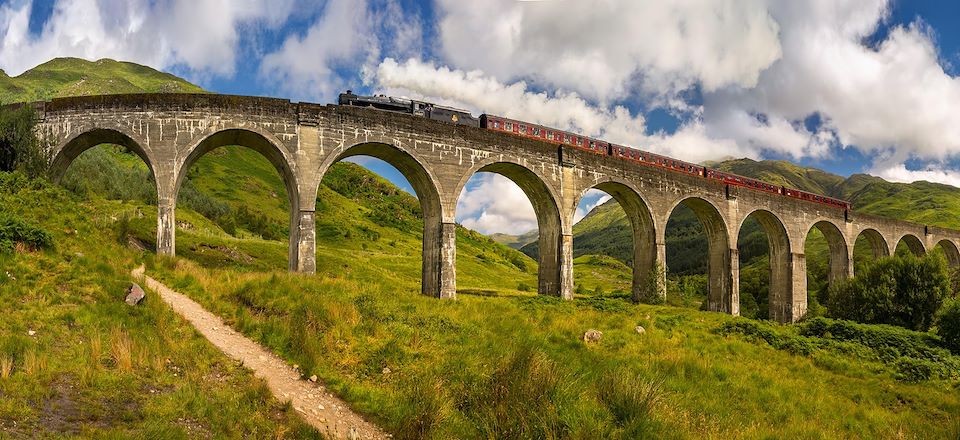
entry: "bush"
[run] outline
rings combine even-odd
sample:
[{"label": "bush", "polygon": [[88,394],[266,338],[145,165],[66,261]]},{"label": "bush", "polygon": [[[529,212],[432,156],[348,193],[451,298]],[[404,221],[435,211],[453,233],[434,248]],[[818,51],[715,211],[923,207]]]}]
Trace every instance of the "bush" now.
[{"label": "bush", "polygon": [[933,362],[927,360],[903,357],[897,360],[895,364],[897,379],[908,382],[916,382],[943,377],[942,371],[943,367]]},{"label": "bush", "polygon": [[25,105],[15,109],[0,107],[0,171],[10,171],[19,170],[31,177],[39,177],[46,172],[48,164],[47,152],[43,144],[35,135],[36,116],[32,108]]},{"label": "bush", "polygon": [[17,243],[21,243],[26,245],[35,249],[44,249],[52,246],[53,240],[50,234],[44,230],[32,225],[28,224],[11,214],[0,212],[0,252],[8,252],[12,251]]},{"label": "bush", "polygon": [[775,324],[744,318],[740,318],[726,322],[719,327],[716,332],[722,335],[742,335],[754,341],[762,341],[777,349],[800,355],[810,355],[818,346],[816,340],[779,331]]},{"label": "bush", "polygon": [[891,257],[881,259],[866,268],[861,276],[836,285],[830,291],[828,308],[829,316],[866,323],[889,324],[924,332],[932,326],[935,314],[950,293],[949,277],[943,260],[934,256],[926,256],[921,258],[909,257]]},{"label": "bush", "polygon": [[903,357],[908,357],[941,362],[949,357],[949,353],[939,347],[936,338],[927,333],[916,332],[897,327],[886,325],[878,325],[860,324],[848,321],[835,320],[824,318],[815,318],[798,325],[799,333],[804,336],[824,338],[855,343],[865,346],[873,350],[879,359],[890,362]]},{"label": "bush", "polygon": [[740,335],[751,341],[765,343],[774,348],[799,355],[812,356],[819,352],[830,352],[862,361],[882,363],[897,380],[910,382],[934,379],[955,379],[960,376],[960,358],[951,355],[949,351],[939,346],[940,342],[936,336],[887,325],[862,324],[825,318],[815,318],[797,325],[787,326],[740,318],[724,323],[714,331],[722,335]]},{"label": "bush", "polygon": [[955,353],[960,355],[960,299],[956,299],[947,303],[940,311],[938,315],[938,326],[937,333],[941,338],[943,345]]}]

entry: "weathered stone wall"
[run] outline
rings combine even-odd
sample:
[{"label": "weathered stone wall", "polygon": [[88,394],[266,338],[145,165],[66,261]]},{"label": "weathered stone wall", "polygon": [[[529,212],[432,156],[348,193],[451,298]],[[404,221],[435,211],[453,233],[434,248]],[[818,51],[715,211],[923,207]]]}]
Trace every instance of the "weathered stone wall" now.
[{"label": "weathered stone wall", "polygon": [[159,205],[157,241],[160,254],[175,254],[175,199],[190,166],[205,153],[224,145],[243,145],[262,153],[282,175],[290,200],[290,270],[315,272],[315,203],[321,179],[332,164],[349,156],[370,155],[392,164],[406,176],[417,194],[424,213],[422,293],[444,298],[455,298],[455,212],[458,197],[471,176],[480,171],[500,173],[517,183],[530,199],[538,217],[540,258],[540,293],[572,298],[572,225],[577,206],[588,189],[595,188],[611,193],[626,211],[634,233],[634,295],[664,294],[665,228],[669,216],[680,203],[692,208],[706,228],[709,244],[710,310],[739,314],[739,264],[737,241],[740,228],[747,216],[755,215],[766,232],[771,245],[771,317],[785,322],[799,319],[806,311],[805,239],[812,227],[822,231],[830,244],[831,281],[852,276],[853,244],[862,233],[870,239],[877,255],[891,255],[901,238],[918,254],[939,245],[945,249],[951,264],[960,264],[960,232],[844,211],[837,208],[723,184],[716,181],[505,134],[382,111],[291,102],[279,99],[212,95],[177,94],[173,95],[122,95],[61,99],[35,104],[43,118],[42,129],[53,143],[53,172],[62,174],[73,160],[86,149],[102,143],[122,144],[141,156],[156,176]]}]

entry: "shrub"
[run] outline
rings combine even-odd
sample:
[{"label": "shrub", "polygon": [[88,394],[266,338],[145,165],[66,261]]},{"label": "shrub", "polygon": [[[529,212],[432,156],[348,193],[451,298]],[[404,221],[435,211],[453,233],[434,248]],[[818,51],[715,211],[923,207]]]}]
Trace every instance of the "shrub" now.
[{"label": "shrub", "polygon": [[715,332],[722,335],[741,335],[750,341],[767,343],[774,348],[795,354],[809,356],[821,351],[831,352],[868,362],[879,362],[886,366],[895,378],[902,381],[914,381],[957,378],[960,373],[960,358],[939,346],[938,338],[932,335],[887,325],[874,325],[820,318],[816,318],[794,326],[783,326],[740,318],[720,325]]},{"label": "shrub", "polygon": [[890,362],[894,361],[902,357],[909,357],[941,362],[949,357],[949,353],[937,346],[936,338],[929,334],[907,330],[902,328],[886,325],[878,325],[860,324],[848,321],[835,320],[819,317],[810,320],[798,325],[799,333],[804,336],[816,337],[856,343],[868,347],[874,351],[879,359]]},{"label": "shrub", "polygon": [[755,341],[763,341],[774,348],[787,351],[794,354],[809,355],[818,347],[816,340],[779,331],[770,323],[757,321],[745,318],[739,318],[724,323],[717,329],[717,333],[723,335],[739,334]]},{"label": "shrub", "polygon": [[7,213],[0,212],[0,252],[8,252],[12,251],[17,243],[21,243],[26,245],[35,249],[43,249],[51,247],[53,243],[52,235],[40,228],[26,223],[19,218]]},{"label": "shrub", "polygon": [[938,318],[938,326],[937,333],[941,338],[943,345],[955,353],[960,354],[960,299],[954,299],[946,304],[940,311]]},{"label": "shrub", "polygon": [[867,267],[862,275],[834,286],[830,292],[828,306],[829,314],[833,317],[867,323],[890,324],[920,331],[927,331],[933,323],[935,314],[949,294],[950,287],[946,266],[942,259],[932,256],[926,256],[921,258],[907,257],[896,257],[884,258]]},{"label": "shrub", "polygon": [[39,177],[46,172],[48,163],[47,152],[43,144],[35,134],[36,116],[32,108],[25,105],[15,109],[0,107],[0,171],[10,171],[19,170],[31,177]]}]

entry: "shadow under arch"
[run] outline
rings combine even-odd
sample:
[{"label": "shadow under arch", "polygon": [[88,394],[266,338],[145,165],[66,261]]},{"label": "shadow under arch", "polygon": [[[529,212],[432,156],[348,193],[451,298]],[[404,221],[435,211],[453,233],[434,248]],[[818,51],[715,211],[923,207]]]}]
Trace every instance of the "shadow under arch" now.
[{"label": "shadow under arch", "polygon": [[88,150],[99,145],[108,144],[113,144],[122,146],[133,152],[143,160],[152,175],[154,175],[154,165],[151,159],[139,142],[129,135],[118,130],[110,128],[92,128],[73,137],[64,142],[55,150],[56,154],[50,164],[49,172],[51,179],[55,182],[59,182],[75,159]]},{"label": "shadow under arch", "polygon": [[789,322],[793,321],[795,296],[805,292],[795,292],[793,269],[791,262],[791,246],[788,234],[782,221],[774,214],[766,210],[760,209],[751,212],[743,218],[737,230],[737,238],[742,230],[745,222],[751,217],[756,219],[765,233],[768,242],[769,270],[770,276],[768,301],[769,309],[769,319],[779,322]]},{"label": "shadow under arch", "polygon": [[443,223],[441,194],[438,182],[420,160],[410,152],[390,143],[372,141],[356,144],[346,148],[340,153],[324,163],[320,169],[317,182],[322,182],[323,177],[332,165],[347,158],[358,156],[368,156],[384,161],[398,170],[411,185],[419,201],[423,217],[423,228],[421,280],[421,294],[442,298],[455,298],[455,269],[452,262],[446,266],[444,255],[447,250],[444,243],[455,239],[455,225]]},{"label": "shadow under arch", "polygon": [[[236,128],[227,128],[205,136],[191,148],[187,156],[178,167],[174,184],[169,193],[170,201],[161,201],[161,204],[169,202],[174,209],[181,188],[189,170],[200,158],[211,151],[224,146],[238,146],[251,149],[259,153],[269,161],[279,173],[285,187],[290,207],[289,219],[290,223],[288,237],[289,243],[288,264],[290,271],[296,271],[299,266],[298,258],[299,226],[299,195],[297,179],[292,167],[293,159],[287,157],[278,140],[268,138],[269,135],[248,129]],[[170,253],[172,256],[175,241],[171,227]],[[172,220],[172,212],[170,223],[175,224]]]},{"label": "shadow under arch", "polygon": [[960,250],[954,242],[948,239],[944,239],[939,241],[936,245],[938,247],[943,251],[947,262],[950,268],[956,268],[960,267]]},{"label": "shadow under arch", "polygon": [[639,301],[646,295],[653,295],[664,296],[665,280],[660,279],[664,274],[663,270],[658,271],[656,265],[657,256],[656,241],[656,230],[653,217],[649,209],[648,204],[638,192],[627,184],[612,180],[595,184],[583,190],[578,196],[573,206],[578,206],[589,190],[594,189],[602,191],[610,195],[620,205],[630,222],[632,230],[633,243],[632,282],[632,297],[634,301]]},{"label": "shadow under arch", "polygon": [[[464,176],[458,186],[456,194],[460,194],[468,182],[476,173],[485,172],[498,174],[511,180],[520,188],[531,202],[537,219],[538,231],[538,293],[545,295],[572,298],[572,287],[562,280],[572,280],[572,267],[562,261],[562,255],[565,225],[561,217],[558,201],[554,193],[539,175],[525,166],[514,162],[504,161],[494,161],[479,166]],[[567,251],[572,253],[572,237],[568,235]]]},{"label": "shadow under arch", "polygon": [[[739,299],[735,287],[732,272],[730,239],[727,226],[717,207],[707,200],[697,197],[689,197],[679,201],[668,210],[667,220],[671,217],[678,206],[682,205],[690,209],[695,215],[702,226],[707,236],[708,247],[707,264],[708,281],[707,304],[707,310],[739,315]],[[663,226],[665,232],[666,221]]]},{"label": "shadow under arch", "polygon": [[840,229],[834,224],[826,220],[822,220],[817,222],[807,230],[806,240],[812,230],[816,229],[820,231],[827,243],[828,247],[828,285],[832,286],[839,281],[849,278],[852,273],[851,269],[852,263],[846,240]]},{"label": "shadow under arch", "polygon": [[919,257],[924,255],[926,251],[922,242],[919,238],[911,234],[906,234],[899,239],[896,246],[894,250],[902,244],[904,244],[910,252],[915,256]]}]

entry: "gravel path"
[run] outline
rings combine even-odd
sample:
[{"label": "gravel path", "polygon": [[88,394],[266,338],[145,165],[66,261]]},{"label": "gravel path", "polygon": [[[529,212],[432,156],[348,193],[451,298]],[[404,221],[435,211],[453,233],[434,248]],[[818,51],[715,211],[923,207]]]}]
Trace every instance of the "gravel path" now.
[{"label": "gravel path", "polygon": [[131,272],[135,278],[143,278],[147,287],[153,290],[178,313],[185,318],[204,336],[227,355],[241,362],[258,376],[266,380],[270,389],[278,400],[291,402],[296,411],[311,425],[330,438],[347,439],[389,439],[389,435],[351,410],[345,402],[331,394],[322,384],[300,379],[300,373],[260,345],[225,325],[223,321],[186,296],[172,290],[149,276],[145,276],[145,270],[142,266]]}]

